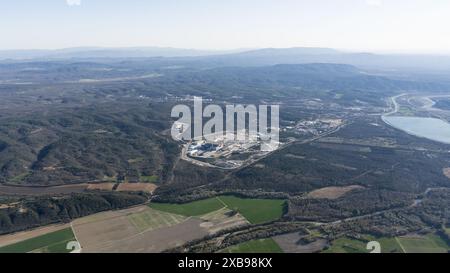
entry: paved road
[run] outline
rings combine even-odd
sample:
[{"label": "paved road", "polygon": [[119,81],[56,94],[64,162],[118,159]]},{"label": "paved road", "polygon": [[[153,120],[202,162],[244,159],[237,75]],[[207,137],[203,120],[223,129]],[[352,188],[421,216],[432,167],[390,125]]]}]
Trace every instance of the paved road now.
[{"label": "paved road", "polygon": [[243,165],[238,168],[233,169],[228,173],[225,176],[225,177],[218,181],[208,183],[208,184],[203,185],[191,188],[189,189],[198,189],[221,183],[225,181],[231,177],[234,174],[241,170],[256,164],[257,163],[266,158],[277,152],[279,152],[295,144],[301,145],[310,143],[322,138],[328,136],[337,132],[346,126],[347,126],[352,123],[345,123],[333,130],[314,137],[310,139],[304,140],[299,140],[293,141],[286,143],[283,145],[278,149],[268,153],[265,155],[259,158],[247,163]]},{"label": "paved road", "polygon": [[407,95],[407,93],[403,93],[403,94],[398,95],[390,98],[392,103],[394,107],[394,109],[392,111],[382,115],[385,116],[389,116],[397,113],[398,111],[399,113],[400,108],[399,103],[398,105],[397,99],[406,95]]}]

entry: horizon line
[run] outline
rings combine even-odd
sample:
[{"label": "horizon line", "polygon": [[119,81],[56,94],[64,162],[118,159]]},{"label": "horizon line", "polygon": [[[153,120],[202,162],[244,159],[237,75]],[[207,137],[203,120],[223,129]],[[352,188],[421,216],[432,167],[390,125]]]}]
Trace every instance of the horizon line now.
[{"label": "horizon line", "polygon": [[224,48],[223,49],[217,48],[201,48],[189,47],[165,46],[153,46],[149,45],[135,46],[100,46],[85,45],[81,46],[66,47],[44,48],[14,48],[0,49],[0,52],[15,51],[50,51],[73,50],[75,49],[86,50],[90,49],[95,50],[113,49],[118,50],[125,49],[159,49],[182,50],[187,50],[209,52],[213,53],[215,52],[219,53],[224,52],[234,52],[232,51],[241,52],[269,49],[322,49],[335,50],[342,53],[355,54],[375,54],[398,55],[415,55],[446,56],[450,56],[450,51],[446,52],[439,50],[407,50],[393,49],[389,50],[375,49],[358,49],[338,48],[322,46],[301,46],[279,47],[267,46],[269,47],[246,47]]}]

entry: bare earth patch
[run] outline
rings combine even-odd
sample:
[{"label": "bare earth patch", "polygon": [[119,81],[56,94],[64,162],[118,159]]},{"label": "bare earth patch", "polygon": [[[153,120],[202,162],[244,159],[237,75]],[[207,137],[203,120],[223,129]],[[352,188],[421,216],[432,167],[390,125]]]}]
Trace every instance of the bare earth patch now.
[{"label": "bare earth patch", "polygon": [[327,240],[323,239],[318,239],[314,242],[304,245],[300,244],[300,241],[304,235],[300,235],[299,233],[292,233],[273,237],[274,241],[280,246],[285,253],[312,253],[320,251],[327,246]]},{"label": "bare earth patch", "polygon": [[210,234],[214,234],[218,232],[226,229],[230,229],[235,227],[244,225],[248,225],[249,223],[243,216],[238,213],[233,215],[231,210],[227,208],[223,208],[221,209],[202,216],[201,219],[207,221],[203,223],[202,222],[201,226],[207,229]]},{"label": "bare earth patch", "polygon": [[73,222],[73,229],[82,247],[82,252],[87,253],[96,252],[105,253],[135,253],[139,252],[146,253],[160,252],[183,244],[189,241],[209,235],[207,229],[201,227],[202,219],[188,218],[154,210],[146,206],[140,206],[134,208],[118,211],[110,211],[78,219]]},{"label": "bare earth patch", "polygon": [[145,192],[152,193],[156,190],[157,186],[155,184],[149,183],[122,183],[117,187],[117,191],[122,192]]},{"label": "bare earth patch", "polygon": [[83,249],[101,249],[102,245],[133,236],[139,233],[135,226],[130,222],[127,216],[134,213],[139,213],[146,210],[146,206],[139,207],[118,211],[110,211],[89,216],[78,219],[73,222],[73,227],[74,233],[77,237]]},{"label": "bare earth patch", "polygon": [[73,231],[81,245],[83,253],[99,252],[102,253],[152,253],[159,252],[182,245],[190,241],[204,237],[224,229],[248,224],[247,220],[239,214],[233,214],[229,209],[223,208],[199,217],[188,217],[155,210],[147,206],[140,206],[124,210],[105,212],[90,216],[78,219],[73,222]]},{"label": "bare earth patch", "polygon": [[444,175],[448,178],[450,179],[450,168],[444,168],[443,171]]},{"label": "bare earth patch", "polygon": [[285,156],[291,158],[300,159],[302,160],[307,158],[305,156],[301,156],[292,154],[286,154]]},{"label": "bare earth patch", "polygon": [[87,188],[87,190],[92,190],[109,191],[113,191],[113,186],[114,188],[115,183],[100,183],[96,184],[89,184]]},{"label": "bare earth patch", "polygon": [[354,190],[360,189],[364,189],[364,187],[356,185],[351,185],[353,186],[341,187],[329,187],[323,188],[310,192],[307,196],[308,198],[319,199],[337,199]]},{"label": "bare earth patch", "polygon": [[147,206],[139,206],[116,211],[107,211],[74,220],[71,224],[49,226],[34,230],[4,236],[0,236],[0,247],[8,245],[70,227],[82,247],[82,253],[151,253],[159,252],[182,245],[192,240],[199,239],[222,230],[242,225],[249,225],[248,221],[241,215],[225,208],[206,214],[200,217],[187,217],[161,211],[155,210]]},{"label": "bare earth patch", "polygon": [[[83,248],[82,253],[89,253],[156,253],[185,244],[190,241],[204,237],[209,234],[205,229],[200,227],[201,220],[193,218],[191,218],[177,225],[164,228],[136,234],[129,237],[114,237],[116,240],[110,242],[102,245],[90,245],[81,243]],[[112,232],[110,236],[114,236]]]},{"label": "bare earth patch", "polygon": [[17,207],[20,203],[21,202],[13,202],[15,203],[5,204],[0,204],[0,209],[5,209]]}]

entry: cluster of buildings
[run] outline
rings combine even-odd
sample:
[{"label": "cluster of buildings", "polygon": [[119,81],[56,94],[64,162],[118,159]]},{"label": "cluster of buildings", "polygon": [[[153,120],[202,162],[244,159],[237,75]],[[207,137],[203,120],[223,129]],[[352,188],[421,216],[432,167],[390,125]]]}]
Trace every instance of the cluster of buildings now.
[{"label": "cluster of buildings", "polygon": [[[198,157],[202,156],[206,154],[212,155],[216,153],[221,151],[223,148],[223,142],[222,144],[208,143],[205,141],[198,141],[200,142],[195,142],[188,146],[188,155],[194,157]],[[212,156],[208,156],[206,157],[210,157]]]},{"label": "cluster of buildings", "polygon": [[238,154],[248,152],[253,148],[257,148],[260,144],[259,141],[255,141],[251,142],[247,141],[229,141],[222,139],[218,139],[218,140],[211,142],[204,140],[192,142],[188,147],[188,155],[192,157],[213,158],[225,158],[233,154]]},{"label": "cluster of buildings", "polygon": [[298,122],[295,126],[290,127],[286,127],[286,129],[290,130],[294,130],[302,135],[319,135],[334,129],[338,127],[343,123],[342,119],[316,119],[318,120],[306,121],[302,121]]}]

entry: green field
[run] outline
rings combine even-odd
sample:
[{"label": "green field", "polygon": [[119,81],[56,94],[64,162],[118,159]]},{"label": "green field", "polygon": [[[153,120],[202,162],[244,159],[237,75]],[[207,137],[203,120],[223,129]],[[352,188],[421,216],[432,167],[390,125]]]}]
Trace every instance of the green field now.
[{"label": "green field", "polygon": [[263,239],[259,240],[254,240],[247,242],[234,246],[229,247],[221,251],[223,253],[282,253],[283,251],[273,239]]},{"label": "green field", "polygon": [[343,237],[333,241],[330,248],[324,251],[324,253],[369,253],[370,251],[366,249],[368,242],[373,241],[378,241],[380,244],[382,253],[401,253],[403,252],[400,245],[397,242],[395,238],[375,238],[371,236],[366,236],[360,240],[358,240],[346,237]]},{"label": "green field", "polygon": [[0,253],[26,253],[30,252],[51,253],[67,253],[71,251],[66,249],[67,243],[71,241],[75,241],[75,237],[73,233],[71,228],[65,229],[47,234],[30,239],[24,241],[0,248]]},{"label": "green field", "polygon": [[151,203],[150,207],[154,209],[171,213],[187,216],[199,216],[216,211],[227,206],[228,209],[237,211],[251,223],[255,224],[273,221],[279,219],[283,214],[283,209],[285,202],[284,200],[258,199],[249,199],[239,198],[232,196],[221,196],[217,197],[185,204],[169,204]]},{"label": "green field", "polygon": [[142,176],[140,177],[140,181],[144,183],[157,183],[159,179],[159,177],[155,175],[151,175],[153,176]]},{"label": "green field", "polygon": [[11,179],[12,182],[18,183],[23,181],[30,173],[31,172],[27,172],[16,176]]},{"label": "green field", "polygon": [[189,203],[185,204],[179,204],[157,203],[151,203],[149,206],[154,209],[171,213],[186,216],[200,216],[220,209],[224,207],[224,206],[220,200],[216,198],[209,198],[211,199],[202,200]]},{"label": "green field", "polygon": [[398,237],[398,241],[404,249],[406,253],[447,253],[450,249],[446,242],[439,236],[435,234],[427,234],[429,235],[414,237]]},{"label": "green field", "polygon": [[251,224],[256,224],[273,221],[279,219],[283,214],[283,209],[285,202],[284,200],[258,199],[245,199],[239,198],[232,196],[221,196],[217,198],[219,198],[229,209],[238,211],[241,215],[245,217]]}]

